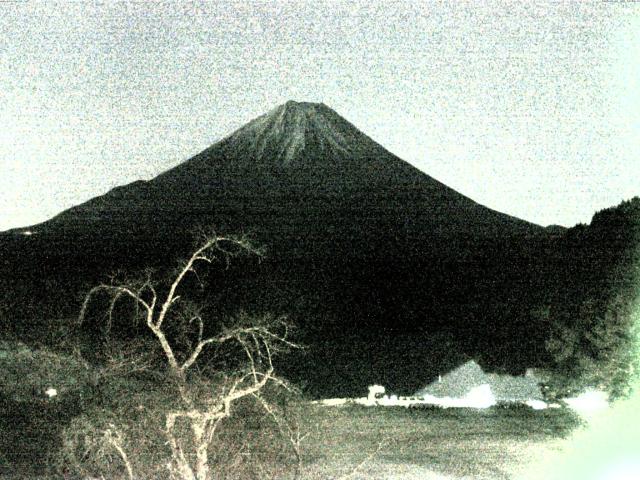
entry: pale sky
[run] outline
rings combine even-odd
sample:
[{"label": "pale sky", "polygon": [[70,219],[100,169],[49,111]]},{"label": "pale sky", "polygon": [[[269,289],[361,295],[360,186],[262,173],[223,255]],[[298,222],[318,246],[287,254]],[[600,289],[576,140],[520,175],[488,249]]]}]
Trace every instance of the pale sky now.
[{"label": "pale sky", "polygon": [[390,151],[458,191],[487,206],[542,225],[588,222],[594,212],[640,193],[640,3],[627,1],[569,2],[429,2],[319,1],[307,2],[41,2],[0,0],[0,230],[37,223],[121,184],[152,177],[192,156],[253,118],[288,100],[324,102]]}]

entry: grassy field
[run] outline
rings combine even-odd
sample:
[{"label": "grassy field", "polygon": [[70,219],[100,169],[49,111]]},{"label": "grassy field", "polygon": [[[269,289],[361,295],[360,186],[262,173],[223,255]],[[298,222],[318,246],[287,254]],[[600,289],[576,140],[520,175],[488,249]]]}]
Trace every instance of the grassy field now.
[{"label": "grassy field", "polygon": [[44,403],[39,404],[17,403],[8,402],[0,396],[0,475],[2,479],[15,478],[38,478],[48,468],[52,455],[59,446],[61,433],[64,427],[78,411],[66,405],[56,405],[49,407]]},{"label": "grassy field", "polygon": [[[308,434],[303,443],[303,459],[302,478],[317,479],[351,478],[358,479],[517,479],[548,452],[558,448],[562,438],[569,434],[580,422],[565,410],[534,411],[526,408],[476,410],[468,409],[435,409],[369,408],[360,406],[326,407],[306,403],[301,407],[304,414],[301,427]],[[47,463],[47,450],[53,451],[61,425],[55,417],[47,414],[27,416],[5,410],[0,433],[0,477],[4,480],[11,478],[35,478],[39,471],[38,464]]]},{"label": "grassy field", "polygon": [[429,409],[373,408],[354,406],[334,408],[315,406],[307,414],[309,436],[306,440],[303,478],[339,478],[343,476],[353,479],[503,479],[520,478],[548,453],[559,449],[563,438],[579,425],[578,418],[564,410],[534,411],[526,408],[477,410],[467,409]]}]

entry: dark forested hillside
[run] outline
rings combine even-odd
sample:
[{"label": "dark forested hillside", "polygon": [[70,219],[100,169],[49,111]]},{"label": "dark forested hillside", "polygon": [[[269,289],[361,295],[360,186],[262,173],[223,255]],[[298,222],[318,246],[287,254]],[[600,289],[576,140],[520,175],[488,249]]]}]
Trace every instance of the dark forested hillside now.
[{"label": "dark forested hillside", "polygon": [[625,394],[637,354],[635,342],[638,326],[637,304],[640,281],[640,198],[636,197],[617,206],[595,213],[590,225],[579,225],[568,230],[551,253],[556,266],[552,283],[555,287],[547,293],[547,301],[536,314],[548,323],[549,337],[545,345],[550,355],[553,387],[561,393],[589,386],[607,389],[614,397]]}]

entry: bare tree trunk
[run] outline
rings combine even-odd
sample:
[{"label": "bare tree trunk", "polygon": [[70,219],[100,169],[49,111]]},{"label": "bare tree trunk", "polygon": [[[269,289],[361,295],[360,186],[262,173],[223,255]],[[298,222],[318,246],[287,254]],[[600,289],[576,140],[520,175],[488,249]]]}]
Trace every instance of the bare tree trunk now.
[{"label": "bare tree trunk", "polygon": [[196,480],[196,477],[188,461],[185,457],[181,447],[178,442],[174,434],[174,427],[177,416],[173,414],[168,414],[166,421],[166,433],[168,438],[168,442],[171,449],[171,460],[169,464],[169,469],[172,475],[182,480]]},{"label": "bare tree trunk", "polygon": [[207,435],[205,435],[206,428],[209,421],[205,418],[197,420],[194,420],[192,427],[194,435],[194,439],[196,448],[196,463],[195,467],[197,480],[209,480],[208,451],[208,442]]}]

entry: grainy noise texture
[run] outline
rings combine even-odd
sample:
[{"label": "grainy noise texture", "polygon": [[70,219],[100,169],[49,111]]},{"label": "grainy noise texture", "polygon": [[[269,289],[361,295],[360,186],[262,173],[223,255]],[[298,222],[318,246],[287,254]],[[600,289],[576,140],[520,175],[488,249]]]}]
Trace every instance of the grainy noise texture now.
[{"label": "grainy noise texture", "polygon": [[526,478],[612,480],[638,478],[640,331],[640,1],[385,1],[355,0],[255,1],[0,1],[0,480],[47,478],[167,478],[189,480],[276,478],[515,480]]}]

